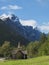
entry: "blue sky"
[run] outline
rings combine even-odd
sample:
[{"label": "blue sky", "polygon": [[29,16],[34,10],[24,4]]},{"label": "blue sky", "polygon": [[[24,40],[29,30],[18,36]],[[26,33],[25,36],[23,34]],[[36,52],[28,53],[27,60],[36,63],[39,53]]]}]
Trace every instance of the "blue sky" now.
[{"label": "blue sky", "polygon": [[21,22],[21,24],[30,26],[30,25],[34,27],[36,27],[37,26],[41,31],[46,33],[49,32],[49,0],[0,0],[0,15],[2,15],[4,13],[8,14],[12,14],[12,13],[18,16]]}]

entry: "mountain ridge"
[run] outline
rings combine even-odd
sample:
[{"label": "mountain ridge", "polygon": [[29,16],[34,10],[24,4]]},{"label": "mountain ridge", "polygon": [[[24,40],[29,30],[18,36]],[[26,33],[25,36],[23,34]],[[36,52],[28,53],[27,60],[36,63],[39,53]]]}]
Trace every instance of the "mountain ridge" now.
[{"label": "mountain ridge", "polygon": [[[7,15],[3,14],[5,15],[0,16],[0,30],[1,30],[0,32],[0,36],[6,40],[6,39],[10,39],[8,40],[13,41],[14,40],[13,44],[15,41],[15,43],[20,41],[22,43],[26,44],[27,42],[36,41],[34,40],[39,40],[41,32],[39,30],[35,29],[34,30],[32,26],[23,26],[20,22],[18,17],[13,14],[11,15]],[[1,31],[2,31],[2,35],[1,36]],[[3,32],[4,32],[4,33],[3,34]],[[7,35],[7,36],[6,37],[6,35]],[[8,35],[9,35],[9,36],[8,37]]]}]

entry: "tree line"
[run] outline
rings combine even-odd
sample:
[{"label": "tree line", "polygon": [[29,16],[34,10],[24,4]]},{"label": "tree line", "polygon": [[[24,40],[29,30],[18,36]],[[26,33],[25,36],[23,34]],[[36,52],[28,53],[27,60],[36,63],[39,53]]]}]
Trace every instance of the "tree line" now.
[{"label": "tree line", "polygon": [[[28,58],[31,58],[39,56],[48,55],[49,55],[49,32],[47,35],[43,33],[42,33],[40,37],[39,41],[36,41],[28,43],[27,46],[23,45],[22,44],[21,49],[26,50],[27,50],[27,54]],[[17,46],[14,47],[14,45],[13,47],[9,41],[3,41],[5,42],[1,45],[0,46],[0,57],[10,57],[11,53],[12,50],[16,49],[17,51]]]}]

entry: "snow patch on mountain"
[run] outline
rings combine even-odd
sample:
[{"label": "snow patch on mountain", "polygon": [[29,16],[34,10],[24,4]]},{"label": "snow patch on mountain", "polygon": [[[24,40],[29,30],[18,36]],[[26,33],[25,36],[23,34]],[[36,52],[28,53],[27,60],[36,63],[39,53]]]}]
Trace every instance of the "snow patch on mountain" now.
[{"label": "snow patch on mountain", "polygon": [[5,20],[8,18],[14,22],[19,21],[19,18],[13,14],[7,14],[9,15],[5,14],[2,14],[0,17],[0,19],[4,21]]}]

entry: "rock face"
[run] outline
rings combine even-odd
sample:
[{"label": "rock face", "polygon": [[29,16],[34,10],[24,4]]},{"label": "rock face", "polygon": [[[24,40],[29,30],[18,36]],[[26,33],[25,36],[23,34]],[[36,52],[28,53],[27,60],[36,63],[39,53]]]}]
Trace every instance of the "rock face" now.
[{"label": "rock face", "polygon": [[19,18],[13,14],[9,15],[5,15],[5,14],[1,16],[0,17],[0,41],[1,43],[6,40],[11,41],[13,43],[17,43],[19,41],[22,43],[26,44],[28,42],[32,41],[39,40],[41,32],[36,29],[32,29],[34,28],[30,26],[24,26],[19,22]]}]

